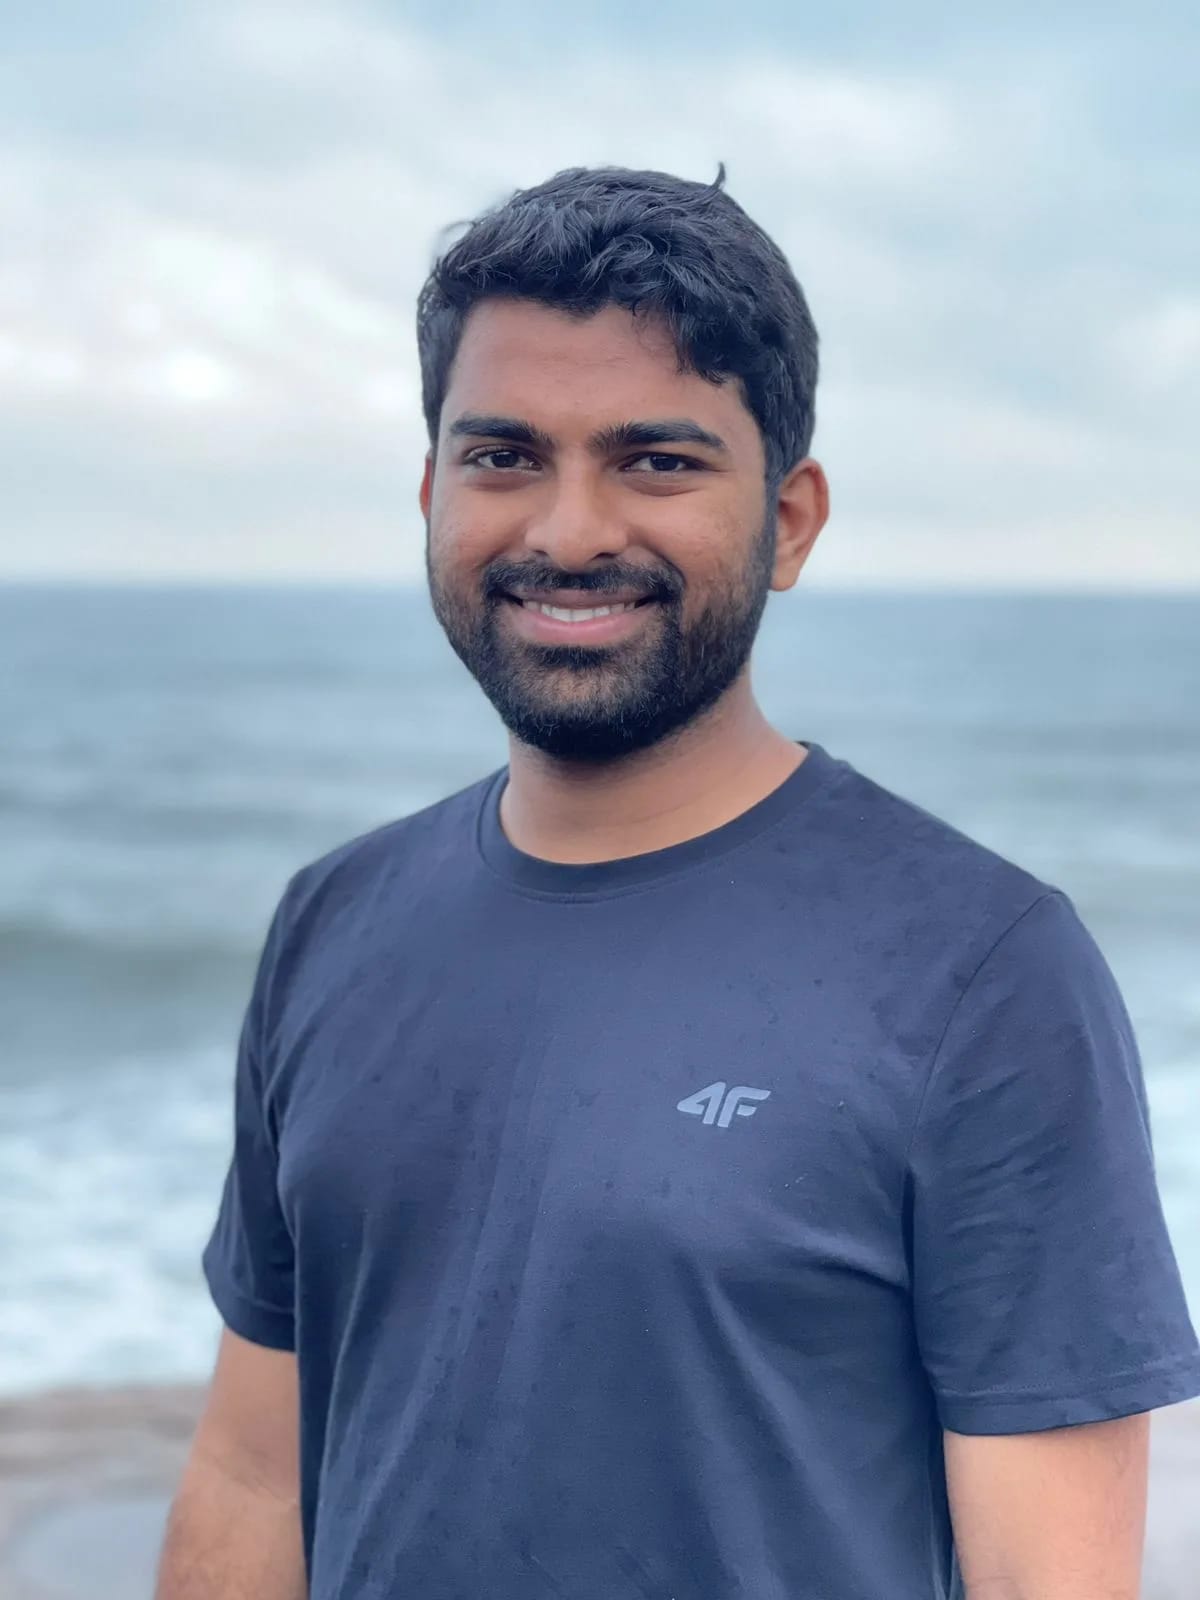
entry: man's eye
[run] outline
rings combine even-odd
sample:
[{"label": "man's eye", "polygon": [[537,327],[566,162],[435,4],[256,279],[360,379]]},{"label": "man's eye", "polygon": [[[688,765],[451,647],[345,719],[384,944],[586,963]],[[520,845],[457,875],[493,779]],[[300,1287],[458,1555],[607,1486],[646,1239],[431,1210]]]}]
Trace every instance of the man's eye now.
[{"label": "man's eye", "polygon": [[689,458],[672,454],[650,453],[637,458],[630,464],[632,468],[643,471],[647,470],[640,467],[639,463],[649,463],[649,475],[676,475],[679,469],[689,469],[699,465]]},{"label": "man's eye", "polygon": [[466,460],[467,464],[483,466],[486,470],[496,470],[505,471],[513,469],[521,462],[531,463],[532,458],[517,449],[508,447],[490,447],[470,453]]}]

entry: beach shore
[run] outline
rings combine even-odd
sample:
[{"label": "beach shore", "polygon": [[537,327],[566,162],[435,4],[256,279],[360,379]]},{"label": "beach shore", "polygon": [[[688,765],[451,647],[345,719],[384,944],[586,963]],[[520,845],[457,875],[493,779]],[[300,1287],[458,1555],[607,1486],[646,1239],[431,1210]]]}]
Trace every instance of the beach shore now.
[{"label": "beach shore", "polygon": [[[0,1596],[12,1600],[151,1600],[166,1516],[199,1414],[204,1390],[190,1385],[62,1389],[0,1401]],[[1143,1600],[1195,1600],[1200,1547],[1200,1401],[1156,1412],[1153,1425],[1150,1503]]]}]

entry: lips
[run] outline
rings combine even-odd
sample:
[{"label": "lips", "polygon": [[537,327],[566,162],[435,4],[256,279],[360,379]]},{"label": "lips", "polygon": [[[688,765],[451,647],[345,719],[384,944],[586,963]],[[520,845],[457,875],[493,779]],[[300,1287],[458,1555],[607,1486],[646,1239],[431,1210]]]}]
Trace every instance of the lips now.
[{"label": "lips", "polygon": [[593,592],[583,594],[577,591],[569,596],[557,592],[551,597],[525,597],[511,593],[504,595],[516,630],[530,642],[586,644],[614,643],[629,636],[641,626],[640,615],[652,602],[642,595],[625,599]]},{"label": "lips", "polygon": [[517,601],[523,608],[569,624],[581,623],[612,616],[619,616],[636,609],[637,605],[646,602],[608,603],[594,606],[574,605],[566,606],[533,600]]},{"label": "lips", "polygon": [[527,605],[547,605],[562,610],[589,609],[632,606],[648,603],[655,597],[643,593],[629,590],[610,592],[591,590],[562,590],[542,591],[531,589],[516,588],[504,591],[506,598]]}]

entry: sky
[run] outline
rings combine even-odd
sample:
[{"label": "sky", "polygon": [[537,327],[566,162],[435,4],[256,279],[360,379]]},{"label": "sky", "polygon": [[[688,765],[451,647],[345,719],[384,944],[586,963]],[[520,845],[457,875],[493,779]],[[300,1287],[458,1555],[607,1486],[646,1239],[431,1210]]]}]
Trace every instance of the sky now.
[{"label": "sky", "polygon": [[1072,2],[959,7],[846,0],[817,17],[791,3],[483,4],[352,0],[90,0],[6,15],[0,69],[0,579],[385,582],[420,577],[424,531],[415,499],[425,448],[413,330],[415,297],[446,229],[565,166],[619,164],[710,180],[724,160],[729,192],[779,241],[803,285],[821,335],[815,454],[830,476],[833,511],[805,576],[828,586],[1200,589],[1200,96],[1200,16],[1191,0],[1120,12]]}]

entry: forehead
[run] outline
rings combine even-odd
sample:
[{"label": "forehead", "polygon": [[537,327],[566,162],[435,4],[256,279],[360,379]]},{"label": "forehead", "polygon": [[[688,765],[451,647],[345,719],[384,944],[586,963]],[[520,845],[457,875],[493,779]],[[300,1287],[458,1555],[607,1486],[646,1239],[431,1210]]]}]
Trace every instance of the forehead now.
[{"label": "forehead", "polygon": [[679,372],[675,346],[663,324],[636,318],[623,307],[607,306],[585,317],[573,317],[560,309],[525,300],[494,299],[477,304],[469,314],[451,372],[442,414],[443,427],[465,410],[517,417],[534,422],[556,437],[567,438],[619,420],[685,415],[721,434],[733,449],[753,451],[759,442],[757,426],[736,381],[714,384],[692,372]]}]

